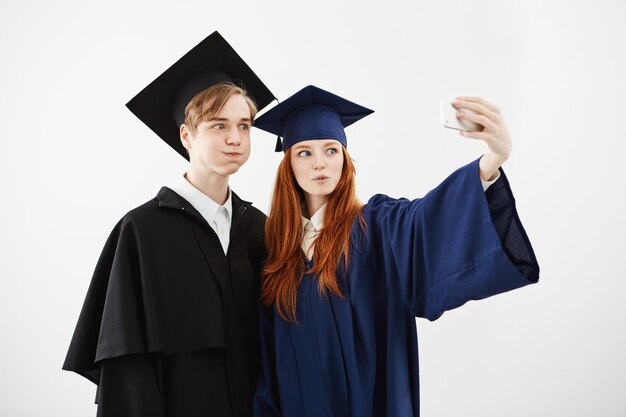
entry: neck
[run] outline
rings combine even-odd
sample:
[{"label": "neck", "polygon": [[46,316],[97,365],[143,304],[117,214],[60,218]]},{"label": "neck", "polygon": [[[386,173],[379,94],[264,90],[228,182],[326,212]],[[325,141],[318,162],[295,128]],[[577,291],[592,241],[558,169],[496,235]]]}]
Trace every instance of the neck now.
[{"label": "neck", "polygon": [[305,199],[306,197],[306,203],[308,215],[309,220],[319,209],[327,200],[327,196],[318,196],[306,194]]},{"label": "neck", "polygon": [[215,173],[208,173],[200,172],[190,165],[189,169],[185,175],[186,180],[197,189],[220,205],[223,205],[226,201],[228,197],[228,182],[229,176],[222,175]]}]

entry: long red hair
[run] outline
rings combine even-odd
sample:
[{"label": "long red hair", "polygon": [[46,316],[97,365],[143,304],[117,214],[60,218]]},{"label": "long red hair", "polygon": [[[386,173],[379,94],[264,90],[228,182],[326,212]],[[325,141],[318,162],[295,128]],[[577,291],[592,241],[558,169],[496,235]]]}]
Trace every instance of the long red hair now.
[{"label": "long red hair", "polygon": [[284,320],[296,322],[296,311],[297,289],[305,273],[310,272],[318,278],[318,290],[322,294],[332,293],[343,298],[335,273],[342,257],[346,266],[349,259],[349,237],[353,223],[358,215],[363,228],[362,205],[356,194],[355,169],[346,149],[342,147],[344,162],[340,180],[326,202],[324,225],[316,239],[313,257],[313,268],[309,271],[305,271],[304,255],[301,246],[303,231],[301,220],[302,208],[304,204],[304,192],[297,183],[291,167],[291,149],[287,150],[278,169],[269,215],[265,228],[265,238],[268,254],[268,258],[262,274],[262,301],[265,306],[269,307],[274,303],[279,314]]}]

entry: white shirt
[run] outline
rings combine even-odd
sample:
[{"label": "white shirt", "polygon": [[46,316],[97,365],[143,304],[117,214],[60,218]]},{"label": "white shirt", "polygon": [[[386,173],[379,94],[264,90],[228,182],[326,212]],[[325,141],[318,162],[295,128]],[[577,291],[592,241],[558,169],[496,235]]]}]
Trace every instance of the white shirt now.
[{"label": "white shirt", "polygon": [[[326,204],[323,204],[313,215],[310,220],[301,215],[301,221],[303,229],[303,239],[301,245],[301,247],[308,261],[312,259],[315,246],[315,241],[324,225],[324,219]],[[500,174],[498,171],[498,176],[493,181],[485,181],[481,179],[483,190],[485,191],[500,178]]]},{"label": "white shirt", "polygon": [[189,183],[183,174],[169,187],[187,201],[199,212],[209,225],[215,232],[218,237],[224,252],[226,254],[228,250],[229,243],[232,212],[232,193],[230,189],[228,191],[228,196],[224,205],[220,205]]},{"label": "white shirt", "polygon": [[490,181],[484,181],[481,177],[482,188],[483,186],[483,191],[485,191],[500,178],[500,172],[498,171],[495,179]]},{"label": "white shirt", "polygon": [[313,255],[315,244],[315,240],[317,237],[324,224],[324,217],[326,206],[324,203],[313,215],[310,220],[301,215],[301,220],[304,233],[301,246],[307,259],[311,260]]}]

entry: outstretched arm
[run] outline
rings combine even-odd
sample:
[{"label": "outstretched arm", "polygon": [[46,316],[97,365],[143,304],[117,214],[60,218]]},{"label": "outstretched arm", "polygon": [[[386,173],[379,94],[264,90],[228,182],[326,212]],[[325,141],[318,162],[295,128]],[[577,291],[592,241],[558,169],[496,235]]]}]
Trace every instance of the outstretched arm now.
[{"label": "outstretched arm", "polygon": [[370,199],[363,212],[368,227],[363,245],[363,256],[375,263],[374,267],[393,293],[397,295],[415,315],[434,320],[446,311],[458,307],[468,301],[481,299],[538,281],[539,268],[531,245],[517,214],[514,198],[504,172],[500,170],[500,179],[485,192],[480,185],[478,160],[456,171],[423,198],[410,201],[378,195]]}]

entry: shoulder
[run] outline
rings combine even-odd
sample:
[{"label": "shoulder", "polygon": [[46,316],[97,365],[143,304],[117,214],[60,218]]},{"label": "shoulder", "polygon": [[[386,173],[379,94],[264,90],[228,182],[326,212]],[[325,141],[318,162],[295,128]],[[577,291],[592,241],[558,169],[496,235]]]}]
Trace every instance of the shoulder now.
[{"label": "shoulder", "polygon": [[130,210],[120,219],[116,227],[122,233],[134,232],[135,233],[156,232],[161,229],[173,227],[177,222],[182,220],[181,210],[174,206],[164,204],[161,190],[157,196]]},{"label": "shoulder", "polygon": [[155,197],[146,202],[128,211],[121,219],[129,222],[133,222],[140,221],[147,216],[153,216],[159,213],[159,204],[158,199]]},{"label": "shoulder", "polygon": [[119,224],[124,228],[132,225],[137,226],[152,224],[160,219],[167,211],[160,207],[158,199],[155,197],[146,202],[130,210],[120,219]]},{"label": "shoulder", "polygon": [[248,227],[253,226],[259,227],[263,228],[267,217],[263,212],[253,205],[253,203],[242,199],[236,194],[233,191],[233,202],[234,208],[242,206],[245,207],[245,214],[243,217],[243,221]]},{"label": "shoulder", "polygon": [[141,230],[148,228],[143,226],[147,222],[146,219],[153,216],[154,207],[158,207],[158,203],[153,199],[129,211],[123,216],[119,220],[112,229],[106,241],[104,251],[111,250],[117,252],[116,247],[135,246],[140,239],[142,234]]},{"label": "shoulder", "polygon": [[368,210],[369,211],[378,209],[388,204],[393,203],[398,200],[384,194],[376,194],[370,198],[363,208],[364,211]]},{"label": "shoulder", "polygon": [[247,211],[246,215],[256,218],[261,218],[265,219],[266,216],[263,212],[253,205],[253,203],[242,198],[236,193],[232,190],[232,195],[233,207],[238,207],[241,205],[245,206]]},{"label": "shoulder", "polygon": [[244,233],[248,238],[253,240],[260,244],[263,244],[264,240],[266,216],[262,211],[248,203],[246,205],[246,212],[242,219]]},{"label": "shoulder", "polygon": [[376,194],[370,198],[363,208],[363,217],[367,220],[385,213],[399,209],[409,204],[409,200],[405,198],[394,198],[384,194]]},{"label": "shoulder", "polygon": [[265,221],[267,216],[260,210],[254,206],[250,203],[249,203],[247,207],[247,211],[248,211],[247,215],[256,220],[264,222]]}]

